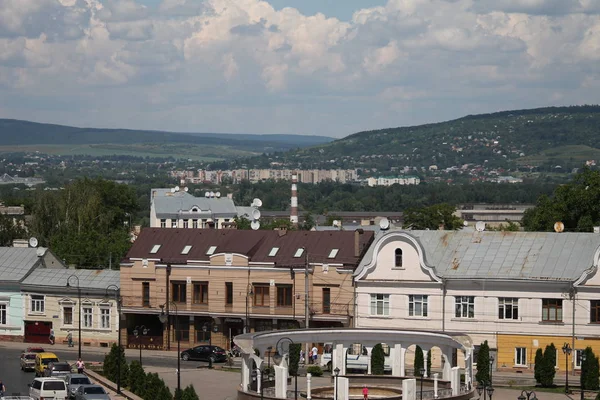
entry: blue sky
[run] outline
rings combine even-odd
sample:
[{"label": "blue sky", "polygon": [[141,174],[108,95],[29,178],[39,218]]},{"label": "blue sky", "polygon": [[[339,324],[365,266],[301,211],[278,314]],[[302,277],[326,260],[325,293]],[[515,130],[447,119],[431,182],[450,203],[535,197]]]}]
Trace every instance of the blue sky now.
[{"label": "blue sky", "polygon": [[21,0],[3,0],[0,15],[0,118],[12,118],[79,126],[199,132],[312,134],[341,137],[360,131],[441,121],[472,114],[557,105],[597,104],[600,90],[600,0],[270,0],[271,7],[261,0],[52,0],[28,2],[25,8]]}]

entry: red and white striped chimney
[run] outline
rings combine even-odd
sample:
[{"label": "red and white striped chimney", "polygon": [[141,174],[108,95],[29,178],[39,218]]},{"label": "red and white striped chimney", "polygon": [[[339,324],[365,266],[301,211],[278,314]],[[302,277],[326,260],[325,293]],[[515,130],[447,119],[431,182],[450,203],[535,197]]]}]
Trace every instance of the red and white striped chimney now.
[{"label": "red and white striped chimney", "polygon": [[298,225],[298,209],[297,186],[297,175],[293,174],[295,175],[292,175],[292,185],[291,192],[292,190],[291,199],[291,209],[290,220],[293,225],[297,227]]}]

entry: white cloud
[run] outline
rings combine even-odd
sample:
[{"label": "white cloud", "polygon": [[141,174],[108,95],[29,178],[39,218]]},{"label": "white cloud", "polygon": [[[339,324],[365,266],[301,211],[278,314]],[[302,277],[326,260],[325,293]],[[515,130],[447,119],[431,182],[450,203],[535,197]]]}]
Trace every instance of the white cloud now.
[{"label": "white cloud", "polygon": [[[391,0],[384,6],[356,11],[349,22],[319,14],[308,16],[291,7],[277,11],[265,0],[165,0],[156,8],[146,7],[133,0],[0,0],[0,116],[90,125],[114,126],[180,130],[314,133],[340,136],[357,130],[441,120],[469,113],[548,105],[552,103],[597,103],[600,46],[599,1],[589,0]],[[59,102],[49,96],[58,92]],[[35,113],[28,107],[35,102]],[[57,104],[65,108],[57,112]]]}]

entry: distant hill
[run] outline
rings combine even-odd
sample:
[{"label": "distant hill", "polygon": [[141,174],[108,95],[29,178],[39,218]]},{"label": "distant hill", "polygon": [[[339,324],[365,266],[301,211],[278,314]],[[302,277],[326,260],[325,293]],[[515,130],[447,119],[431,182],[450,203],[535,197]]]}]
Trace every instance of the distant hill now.
[{"label": "distant hill", "polygon": [[[450,121],[416,126],[392,128],[361,132],[324,144],[276,155],[278,161],[291,168],[304,165],[332,168],[339,167],[377,168],[378,172],[389,171],[391,167],[426,167],[434,165],[440,168],[460,167],[465,164],[475,164],[495,168],[503,168],[523,166],[558,165],[565,167],[580,167],[582,163],[594,157],[600,163],[600,105],[553,107],[526,110],[506,111],[488,114],[472,115]],[[266,164],[273,156],[252,158],[258,164]]]},{"label": "distant hill", "polygon": [[10,119],[0,119],[0,147],[24,146],[65,145],[71,146],[84,145],[98,147],[98,145],[111,145],[110,148],[123,150],[125,146],[144,144],[165,145],[190,144],[199,147],[228,148],[236,151],[229,153],[236,155],[238,150],[241,155],[259,154],[265,152],[284,151],[309,146],[318,145],[330,142],[334,138],[319,136],[272,134],[256,134],[180,133],[171,132],[140,130],[87,128],[82,128]]}]

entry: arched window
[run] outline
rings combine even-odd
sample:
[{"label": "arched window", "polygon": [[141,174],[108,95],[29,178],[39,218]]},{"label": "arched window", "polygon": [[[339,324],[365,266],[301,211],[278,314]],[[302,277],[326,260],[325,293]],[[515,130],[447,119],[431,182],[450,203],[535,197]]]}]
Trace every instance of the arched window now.
[{"label": "arched window", "polygon": [[402,267],[403,265],[403,256],[402,249],[398,248],[395,251],[395,267]]}]

